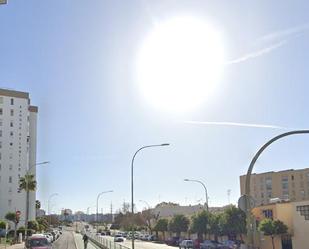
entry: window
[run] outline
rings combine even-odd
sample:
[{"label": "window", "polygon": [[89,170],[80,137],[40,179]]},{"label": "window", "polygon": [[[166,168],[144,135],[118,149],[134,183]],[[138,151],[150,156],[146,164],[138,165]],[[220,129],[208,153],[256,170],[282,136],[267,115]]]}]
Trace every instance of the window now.
[{"label": "window", "polygon": [[9,170],[12,170],[13,169],[13,165],[11,163],[9,166]]},{"label": "window", "polygon": [[265,184],[266,182],[266,190],[272,190],[272,177],[268,176],[270,177],[266,177]]},{"label": "window", "polygon": [[0,140],[0,148],[2,148],[2,142]]},{"label": "window", "polygon": [[271,192],[268,191],[267,193],[267,197],[270,198],[272,197],[272,192],[270,191]]},{"label": "window", "polygon": [[262,211],[265,218],[272,219],[273,219],[273,211],[270,209],[266,209],[268,210],[264,210]]},{"label": "window", "polygon": [[10,111],[10,115],[13,116],[14,116],[14,110],[12,108]]},{"label": "window", "polygon": [[12,205],[12,200],[9,199],[8,202],[8,206],[11,207]]},{"label": "window", "polygon": [[283,176],[282,179],[282,189],[286,190],[287,188],[288,190],[288,176]]},{"label": "window", "polygon": [[3,110],[4,109],[0,108],[0,115],[3,115]]},{"label": "window", "polygon": [[0,130],[0,137],[2,137],[2,130]]},{"label": "window", "polygon": [[10,134],[11,137],[13,137],[13,131],[11,131]]},{"label": "window", "polygon": [[13,121],[10,121],[10,127],[13,127]]},{"label": "window", "polygon": [[305,199],[305,191],[304,190],[300,190],[300,195],[302,199]]},{"label": "window", "polygon": [[294,179],[294,175],[292,175],[291,178],[292,182]]},{"label": "window", "polygon": [[0,104],[3,104],[3,97],[0,97]]},{"label": "window", "polygon": [[13,144],[14,143],[10,142],[10,146],[13,146]]},{"label": "window", "polygon": [[12,183],[12,176],[9,176],[9,183]]},{"label": "window", "polygon": [[14,105],[14,99],[12,97],[10,101],[11,105]]}]

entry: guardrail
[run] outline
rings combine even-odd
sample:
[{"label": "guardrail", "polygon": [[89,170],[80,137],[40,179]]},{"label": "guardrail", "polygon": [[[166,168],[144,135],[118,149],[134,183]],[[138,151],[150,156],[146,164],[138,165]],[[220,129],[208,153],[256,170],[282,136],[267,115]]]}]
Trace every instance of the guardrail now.
[{"label": "guardrail", "polygon": [[98,236],[94,234],[88,233],[86,233],[86,234],[91,241],[95,244],[101,248],[106,249],[130,249],[130,248],[113,241],[103,237],[104,236]]}]

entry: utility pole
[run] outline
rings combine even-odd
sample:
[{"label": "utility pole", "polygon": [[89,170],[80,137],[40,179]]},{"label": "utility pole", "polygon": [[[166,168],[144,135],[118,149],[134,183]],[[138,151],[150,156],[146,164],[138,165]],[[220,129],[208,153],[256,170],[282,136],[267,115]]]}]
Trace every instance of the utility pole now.
[{"label": "utility pole", "polygon": [[229,189],[227,190],[228,200],[228,204],[230,204],[230,201],[231,189]]}]

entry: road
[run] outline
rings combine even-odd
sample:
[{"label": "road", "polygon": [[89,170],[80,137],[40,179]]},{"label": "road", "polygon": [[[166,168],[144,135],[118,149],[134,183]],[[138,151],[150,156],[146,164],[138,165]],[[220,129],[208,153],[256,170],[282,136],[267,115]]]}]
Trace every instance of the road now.
[{"label": "road", "polygon": [[[135,240],[135,249],[178,249],[175,247],[169,246],[165,244],[162,244],[150,242],[138,240]],[[116,244],[119,244],[128,248],[132,248],[132,241],[130,240],[125,240],[124,242],[118,243]],[[109,240],[114,241],[114,238],[109,236],[105,236],[103,237]]]},{"label": "road", "polygon": [[59,238],[58,240],[53,243],[52,249],[78,249],[80,248],[76,248],[75,242],[74,240],[74,236],[72,231],[63,231],[63,233]]}]

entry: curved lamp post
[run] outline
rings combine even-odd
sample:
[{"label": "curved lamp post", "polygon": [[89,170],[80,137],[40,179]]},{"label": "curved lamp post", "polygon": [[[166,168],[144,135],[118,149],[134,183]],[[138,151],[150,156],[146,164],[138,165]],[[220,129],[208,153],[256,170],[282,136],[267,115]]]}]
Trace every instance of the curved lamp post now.
[{"label": "curved lamp post", "polygon": [[189,179],[185,179],[183,180],[189,182],[194,182],[198,183],[202,185],[205,191],[206,208],[207,211],[209,211],[208,200],[208,194],[206,186],[203,182],[199,180]]},{"label": "curved lamp post", "polygon": [[247,229],[247,246],[251,247],[254,243],[253,239],[254,233],[253,235],[254,229],[254,223],[251,215],[250,196],[250,186],[251,176],[253,169],[254,166],[259,157],[266,148],[274,142],[284,137],[292,135],[303,134],[309,134],[309,130],[294,130],[296,131],[292,131],[284,133],[283,133],[273,138],[263,145],[258,151],[253,158],[249,166],[246,177],[245,189],[246,201],[246,209]]},{"label": "curved lamp post", "polygon": [[[139,152],[144,149],[154,147],[168,146],[171,144],[167,143],[163,143],[163,144],[150,145],[144,146],[139,149],[134,153],[131,163],[131,211],[133,216],[134,214],[134,177],[134,170],[133,172],[134,166],[134,162],[135,158],[138,153]],[[135,249],[134,244],[134,229],[133,227],[132,240],[132,249]]]},{"label": "curved lamp post", "polygon": [[113,190],[108,190],[110,191],[104,191],[98,194],[96,202],[96,222],[98,222],[98,205],[99,197],[104,194],[107,193],[113,192]]}]

